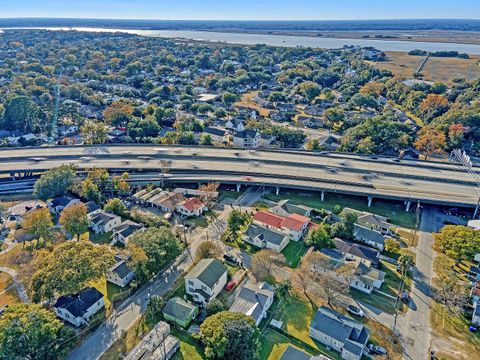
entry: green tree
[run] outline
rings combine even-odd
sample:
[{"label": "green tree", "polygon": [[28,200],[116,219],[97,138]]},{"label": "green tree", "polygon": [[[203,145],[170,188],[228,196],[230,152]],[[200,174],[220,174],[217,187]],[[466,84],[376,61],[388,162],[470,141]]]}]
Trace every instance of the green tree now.
[{"label": "green tree", "polygon": [[152,227],[145,230],[134,233],[129,240],[128,246],[135,246],[141,249],[146,254],[146,259],[137,262],[135,266],[142,274],[140,275],[147,279],[164,268],[181,253],[181,245],[176,235],[171,228],[163,226],[158,228]]},{"label": "green tree", "polygon": [[5,105],[2,128],[3,127],[10,130],[20,130],[26,132],[35,131],[39,124],[39,122],[42,116],[41,111],[37,104],[30,98],[25,96],[15,96],[8,100]]},{"label": "green tree", "polygon": [[236,100],[236,95],[228,92],[225,92],[222,96],[222,102],[228,107],[230,107]]},{"label": "green tree", "polygon": [[234,209],[230,214],[227,220],[227,230],[233,234],[235,235],[246,225],[250,222],[251,218],[246,212],[242,212],[241,210]]},{"label": "green tree", "polygon": [[75,293],[81,290],[93,281],[105,276],[106,272],[114,263],[114,256],[109,247],[104,245],[98,245],[94,244],[89,241],[68,241],[59,244],[50,251],[45,249],[38,251],[32,265],[35,270],[31,279],[30,287],[33,293],[33,301],[38,302],[45,300],[51,302],[56,296]]},{"label": "green tree", "polygon": [[299,87],[300,92],[304,95],[308,102],[312,102],[316,97],[320,95],[321,91],[321,89],[316,83],[309,81],[300,84]]},{"label": "green tree", "polygon": [[252,318],[241,313],[235,313],[223,311],[209,317],[204,321],[200,327],[198,338],[205,347],[205,354],[208,359],[241,360],[253,360],[258,358],[260,347],[259,337],[260,333]]},{"label": "green tree", "polygon": [[77,235],[77,240],[80,240],[80,235],[88,230],[88,226],[89,224],[87,214],[87,210],[86,206],[82,203],[76,204],[66,208],[62,211],[60,215],[59,222],[64,228],[68,232],[73,235]]},{"label": "green tree", "polygon": [[129,213],[127,208],[121,199],[117,198],[113,198],[113,199],[108,200],[104,207],[104,211],[109,211],[119,216],[123,217],[127,217]]},{"label": "green tree", "polygon": [[358,219],[357,215],[354,212],[345,211],[340,214],[341,221],[332,225],[331,230],[332,236],[334,236],[346,239],[353,239],[354,226]]},{"label": "green tree", "polygon": [[199,144],[205,146],[209,146],[213,145],[213,140],[211,136],[212,135],[207,134],[203,134],[201,137]]},{"label": "green tree", "polygon": [[81,126],[80,131],[83,137],[84,142],[88,145],[97,144],[103,144],[107,142],[108,136],[108,129],[106,125],[102,123],[90,120],[86,120],[82,127]]},{"label": "green tree", "polygon": [[52,311],[45,309],[39,305],[31,304],[14,304],[7,308],[0,319],[0,359],[7,359],[51,360],[59,360],[64,358],[76,343],[76,335],[74,331],[63,324]]},{"label": "green tree", "polygon": [[21,225],[23,230],[27,233],[38,239],[47,237],[50,233],[50,231],[53,226],[52,218],[50,212],[48,208],[39,208],[29,212],[24,215]]},{"label": "green tree", "polygon": [[211,316],[215,314],[226,310],[226,306],[225,305],[220,299],[216,298],[211,300],[207,303],[207,304],[205,308],[207,315],[207,316]]},{"label": "green tree", "polygon": [[35,182],[34,189],[34,195],[43,200],[47,200],[64,194],[71,190],[76,181],[76,171],[74,167],[70,165],[62,165],[53,169],[52,169],[41,175],[41,177]]},{"label": "green tree", "polygon": [[398,253],[400,249],[400,243],[396,240],[392,238],[386,238],[384,242],[386,252],[387,251],[393,253]]},{"label": "green tree", "polygon": [[317,228],[312,228],[308,233],[305,239],[305,244],[310,246],[313,245],[318,249],[327,248],[334,248],[335,244],[331,237],[327,228],[324,224],[320,224]]},{"label": "green tree", "polygon": [[89,201],[93,201],[97,203],[101,203],[103,198],[101,193],[97,185],[88,178],[81,182],[81,195]]},{"label": "green tree", "polygon": [[466,226],[452,225],[444,226],[439,233],[434,234],[435,244],[436,249],[455,261],[457,264],[464,260],[471,259],[476,253],[480,252],[480,232]]}]

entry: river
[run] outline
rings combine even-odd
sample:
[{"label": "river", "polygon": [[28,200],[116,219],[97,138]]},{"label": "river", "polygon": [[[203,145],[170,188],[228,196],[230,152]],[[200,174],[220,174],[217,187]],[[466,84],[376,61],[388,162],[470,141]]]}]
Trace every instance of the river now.
[{"label": "river", "polygon": [[[201,31],[177,30],[146,30],[124,29],[90,28],[40,28],[48,30],[72,30],[96,32],[121,32],[143,36],[185,39],[200,41],[221,42],[248,45],[263,44],[273,46],[298,47],[297,46],[329,49],[340,48],[346,45],[351,45],[365,47],[374,47],[379,50],[384,51],[389,51],[408,52],[412,50],[417,49],[434,52],[439,51],[456,51],[473,55],[480,55],[480,45],[452,43],[403,41],[367,39],[352,39],[322,38],[302,36],[269,35],[255,34],[229,33]],[[38,28],[25,28],[28,29],[40,29]],[[8,30],[6,27],[2,30]]]}]

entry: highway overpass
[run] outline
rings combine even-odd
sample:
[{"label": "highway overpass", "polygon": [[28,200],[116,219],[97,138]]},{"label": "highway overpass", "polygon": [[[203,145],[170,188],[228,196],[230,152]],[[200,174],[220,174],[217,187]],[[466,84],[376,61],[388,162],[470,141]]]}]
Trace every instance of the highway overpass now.
[{"label": "highway overpass", "polygon": [[476,207],[480,193],[478,188],[469,174],[457,165],[448,163],[366,157],[337,153],[320,153],[290,150],[252,150],[224,148],[147,145],[82,146],[20,148],[4,149],[0,150],[0,173],[5,177],[27,173],[37,174],[61,164],[73,164],[81,170],[93,167],[103,167],[115,172],[128,171],[132,174],[132,180],[148,182],[162,179],[162,169],[167,162],[169,170],[164,181],[179,183],[192,183],[214,181],[231,184],[250,184],[271,186],[277,189],[284,188],[315,190],[327,195],[332,192],[364,196],[370,202],[376,198],[399,200],[406,203],[419,201],[438,205]]}]

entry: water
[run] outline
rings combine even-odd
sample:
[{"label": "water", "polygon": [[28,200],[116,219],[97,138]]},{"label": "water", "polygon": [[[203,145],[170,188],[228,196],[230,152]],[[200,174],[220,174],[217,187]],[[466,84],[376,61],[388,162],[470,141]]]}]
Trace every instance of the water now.
[{"label": "water", "polygon": [[367,39],[345,39],[298,36],[266,35],[254,34],[228,33],[201,31],[177,30],[146,30],[124,29],[90,28],[78,28],[26,28],[30,29],[65,30],[72,30],[96,32],[121,32],[143,36],[186,39],[199,41],[222,42],[233,44],[253,45],[262,44],[273,46],[298,47],[308,47],[330,49],[340,48],[346,45],[351,45],[365,47],[374,47],[379,50],[384,51],[389,51],[408,52],[415,49],[434,52],[439,51],[456,51],[473,55],[480,55],[480,45],[452,43],[430,42],[423,42]]}]

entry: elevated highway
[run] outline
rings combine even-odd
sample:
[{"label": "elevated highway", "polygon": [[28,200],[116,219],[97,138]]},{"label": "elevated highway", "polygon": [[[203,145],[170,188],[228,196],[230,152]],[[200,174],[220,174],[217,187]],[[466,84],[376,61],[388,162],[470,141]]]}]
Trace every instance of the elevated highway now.
[{"label": "elevated highway", "polygon": [[47,147],[4,149],[0,150],[0,173],[5,177],[22,174],[37,174],[61,164],[73,164],[81,170],[93,167],[104,167],[114,172],[129,171],[132,175],[132,180],[149,182],[163,178],[161,169],[168,163],[169,170],[164,180],[179,183],[216,181],[238,185],[247,184],[264,185],[279,188],[290,188],[320,191],[324,194],[334,192],[365,196],[371,201],[375,198],[386,198],[408,202],[418,201],[440,205],[476,207],[480,192],[470,175],[457,165],[448,163],[366,157],[336,153],[319,153],[299,151],[273,150],[252,150],[224,148],[168,146],[158,146],[149,144],[88,147],[77,146],[65,147]]}]

